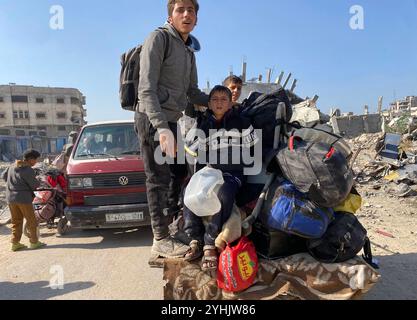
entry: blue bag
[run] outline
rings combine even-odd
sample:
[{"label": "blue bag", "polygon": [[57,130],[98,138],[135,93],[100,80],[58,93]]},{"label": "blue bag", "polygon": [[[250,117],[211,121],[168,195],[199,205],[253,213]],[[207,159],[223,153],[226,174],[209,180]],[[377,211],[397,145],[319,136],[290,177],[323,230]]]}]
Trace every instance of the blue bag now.
[{"label": "blue bag", "polygon": [[284,181],[276,190],[274,198],[273,205],[267,218],[267,224],[270,228],[278,230],[305,238],[312,239],[317,239],[322,237],[326,231],[329,224],[334,218],[334,211],[330,208],[323,208],[318,206],[308,199],[306,195],[297,190],[295,186],[288,181]]}]

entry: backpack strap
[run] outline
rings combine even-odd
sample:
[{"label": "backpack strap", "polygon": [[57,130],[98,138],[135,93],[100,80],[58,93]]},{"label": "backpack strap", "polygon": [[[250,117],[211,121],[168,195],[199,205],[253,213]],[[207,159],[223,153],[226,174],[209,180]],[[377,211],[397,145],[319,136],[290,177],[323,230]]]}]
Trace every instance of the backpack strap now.
[{"label": "backpack strap", "polygon": [[164,57],[163,62],[165,62],[169,55],[170,41],[170,36],[168,30],[167,30],[164,28],[160,27],[156,30],[158,30],[163,34],[164,38]]},{"label": "backpack strap", "polygon": [[[250,226],[254,223],[258,216],[261,211],[265,199],[270,186],[275,179],[276,174],[271,174],[268,178],[260,195],[258,199],[255,207],[252,212],[242,223],[243,229],[248,230]],[[282,130],[282,126],[280,125],[275,127],[273,146],[273,150],[279,150],[280,144],[280,139]],[[285,103],[282,102],[278,104],[275,117],[277,119],[284,118],[286,115],[286,108]]]},{"label": "backpack strap", "polygon": [[[368,265],[369,264],[372,268],[376,269],[379,269],[378,263],[374,262],[372,252],[370,239],[367,236],[365,239],[365,243],[363,249],[364,253],[362,257]],[[340,248],[338,249],[338,253],[334,259],[327,259],[329,260],[321,259],[317,258],[314,253],[312,249],[320,245],[323,241],[322,239],[312,239],[314,240],[309,240],[308,250],[310,255],[318,261],[325,263],[336,263],[334,262],[338,259],[340,252],[344,249]]]},{"label": "backpack strap", "polygon": [[372,267],[375,269],[379,269],[379,267],[377,263],[373,260],[372,252],[370,239],[367,237],[366,236],[364,247],[364,253],[362,256],[365,261],[366,262]]}]

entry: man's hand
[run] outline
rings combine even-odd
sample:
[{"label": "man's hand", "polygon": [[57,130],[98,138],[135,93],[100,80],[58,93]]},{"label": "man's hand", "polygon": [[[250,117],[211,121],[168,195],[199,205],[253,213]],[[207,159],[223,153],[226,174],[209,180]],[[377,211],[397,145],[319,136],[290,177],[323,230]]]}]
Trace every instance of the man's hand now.
[{"label": "man's hand", "polygon": [[158,129],[159,139],[160,144],[162,152],[166,153],[166,155],[172,158],[175,158],[177,149],[176,141],[173,134],[171,130],[167,129]]}]

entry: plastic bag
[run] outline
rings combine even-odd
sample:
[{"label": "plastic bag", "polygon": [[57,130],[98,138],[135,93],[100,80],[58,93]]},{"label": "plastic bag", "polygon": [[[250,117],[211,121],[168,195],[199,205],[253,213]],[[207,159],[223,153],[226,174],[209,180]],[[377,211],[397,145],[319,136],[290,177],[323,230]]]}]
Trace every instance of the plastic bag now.
[{"label": "plastic bag", "polygon": [[347,212],[353,214],[354,214],[361,208],[362,204],[362,197],[358,194],[351,193],[343,202],[336,207],[335,206],[334,211],[341,212]]},{"label": "plastic bag", "polygon": [[193,175],[186,189],[184,197],[184,204],[196,215],[201,217],[212,216],[219,212],[221,208],[220,200],[218,199],[217,192],[224,182],[223,175],[221,171],[213,168],[205,167]]},{"label": "plastic bag", "polygon": [[218,287],[228,292],[239,292],[245,290],[254,284],[259,266],[255,247],[252,241],[246,237],[242,237],[236,245],[228,245],[224,251],[221,254],[219,258],[219,265],[217,275],[217,283]]}]

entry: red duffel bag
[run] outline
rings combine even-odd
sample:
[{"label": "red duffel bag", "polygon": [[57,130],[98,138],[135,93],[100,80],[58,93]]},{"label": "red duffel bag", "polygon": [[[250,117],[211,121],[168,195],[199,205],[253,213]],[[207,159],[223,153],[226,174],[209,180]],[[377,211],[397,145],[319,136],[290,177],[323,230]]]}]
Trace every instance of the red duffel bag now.
[{"label": "red duffel bag", "polygon": [[246,237],[242,237],[237,243],[229,244],[224,251],[220,254],[217,275],[217,284],[219,288],[229,292],[240,292],[250,287],[254,283],[258,269],[258,260],[255,247],[252,241]]}]

